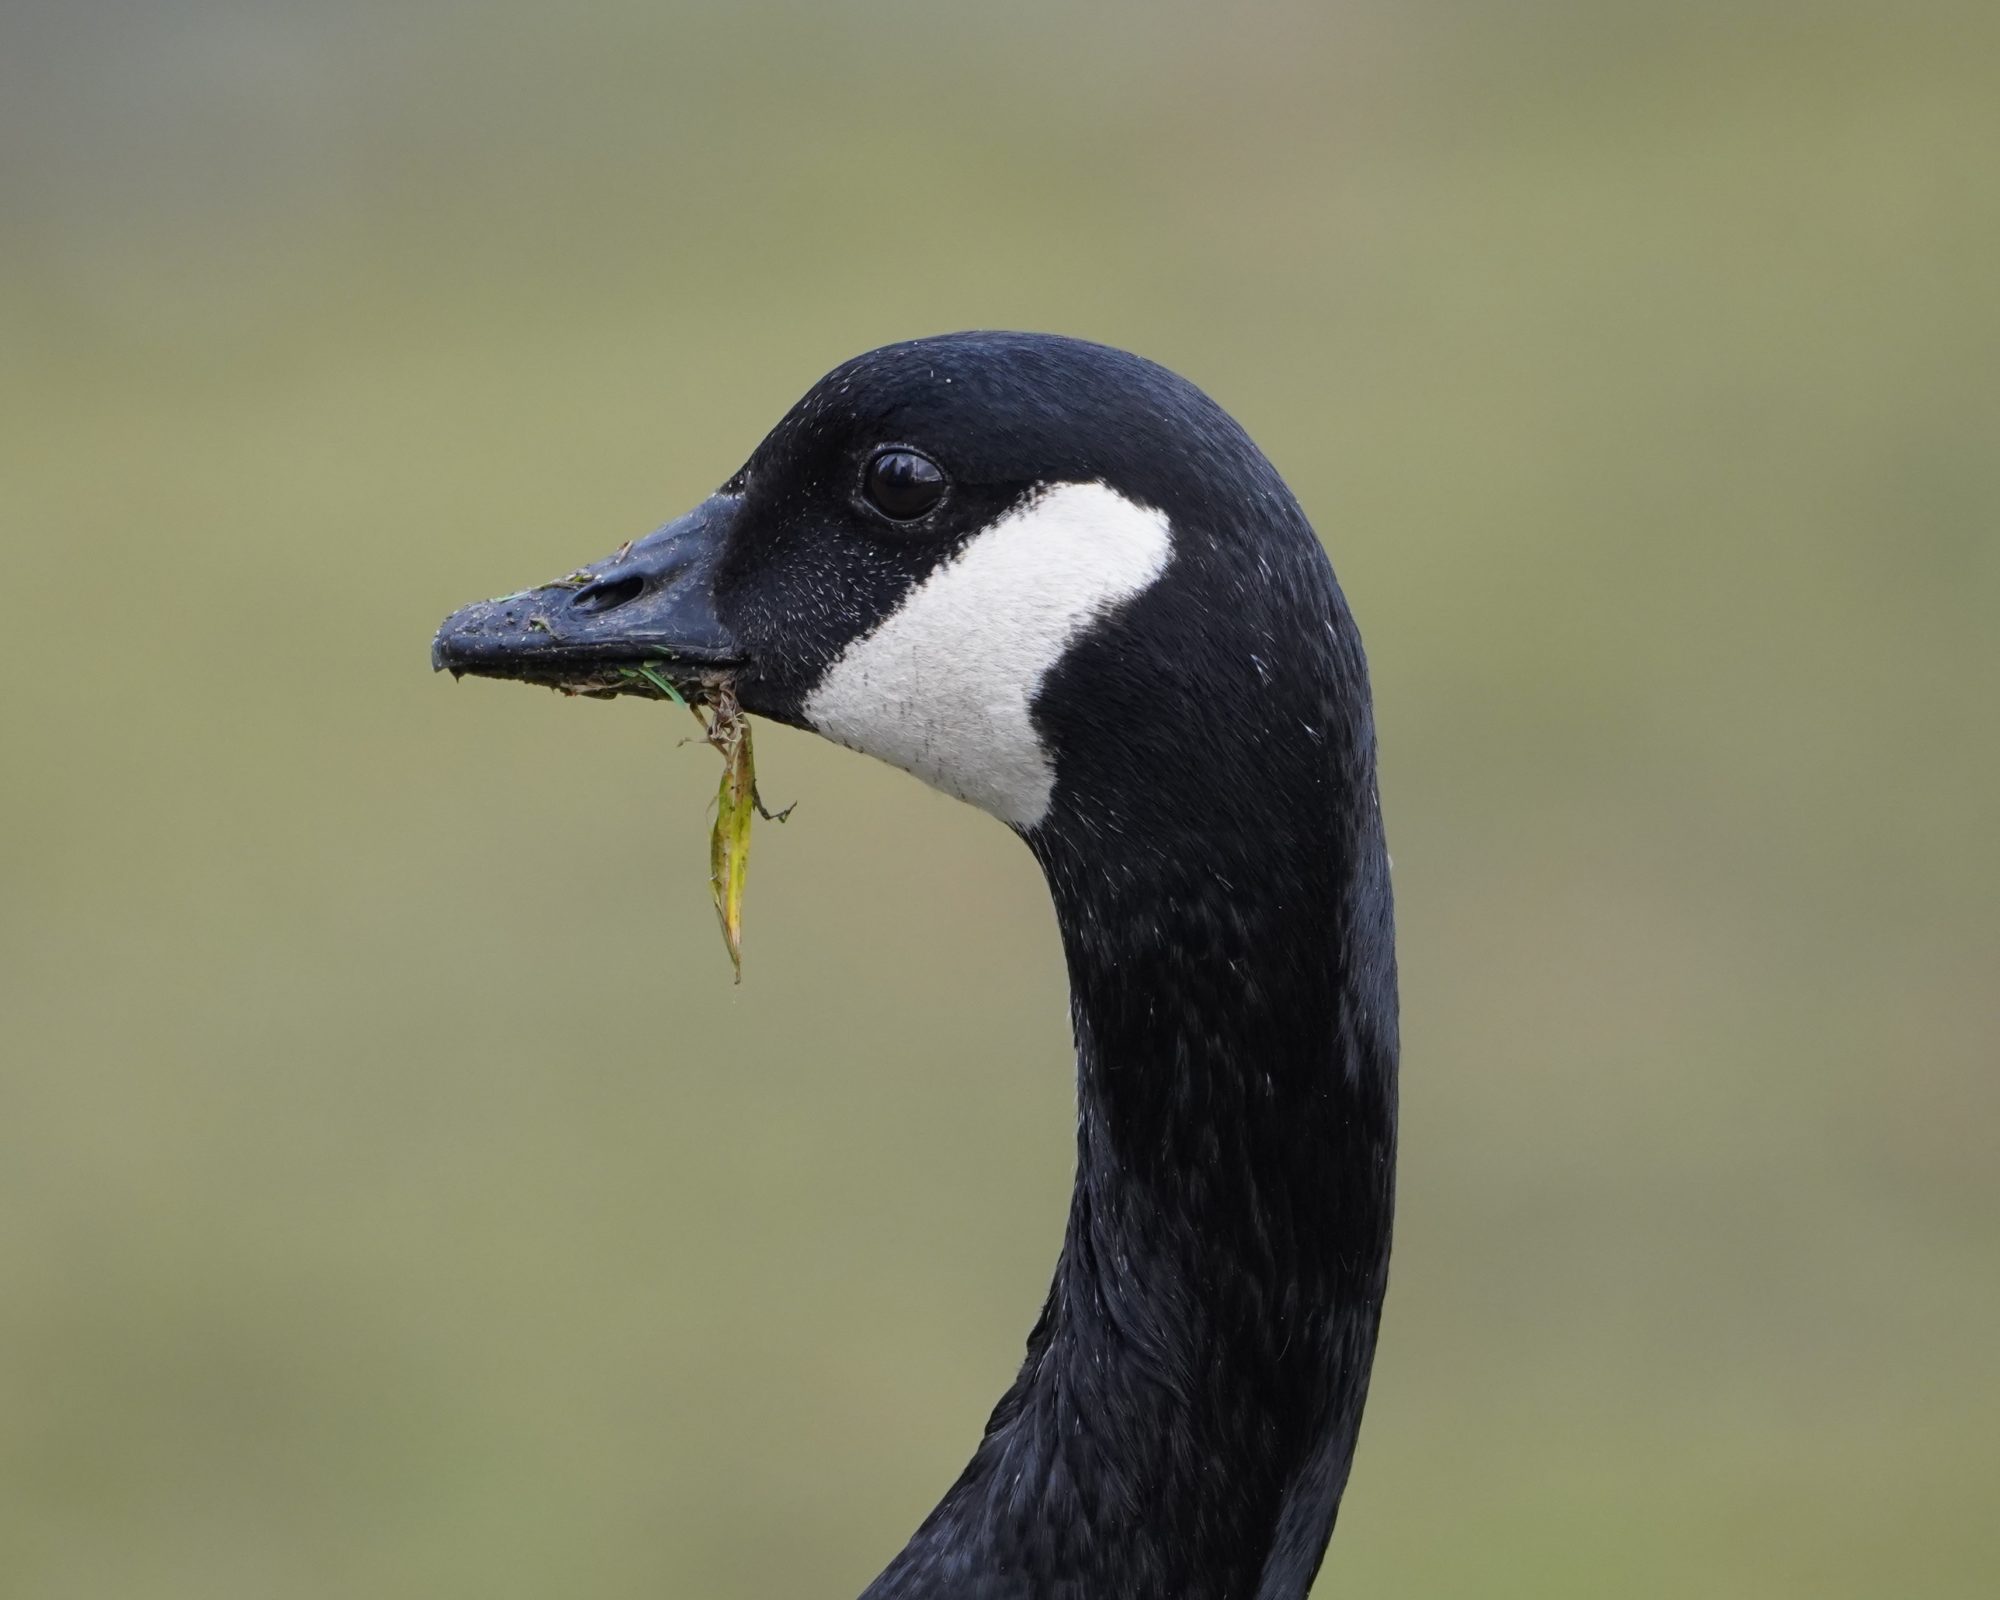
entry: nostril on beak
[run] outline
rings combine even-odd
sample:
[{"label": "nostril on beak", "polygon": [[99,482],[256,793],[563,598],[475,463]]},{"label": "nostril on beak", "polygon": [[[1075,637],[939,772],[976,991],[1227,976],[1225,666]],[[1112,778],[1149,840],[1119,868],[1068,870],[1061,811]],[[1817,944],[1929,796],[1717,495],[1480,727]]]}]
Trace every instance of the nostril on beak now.
[{"label": "nostril on beak", "polygon": [[636,574],[593,583],[574,593],[569,603],[572,610],[590,613],[606,612],[624,605],[638,597],[644,588],[644,579]]}]

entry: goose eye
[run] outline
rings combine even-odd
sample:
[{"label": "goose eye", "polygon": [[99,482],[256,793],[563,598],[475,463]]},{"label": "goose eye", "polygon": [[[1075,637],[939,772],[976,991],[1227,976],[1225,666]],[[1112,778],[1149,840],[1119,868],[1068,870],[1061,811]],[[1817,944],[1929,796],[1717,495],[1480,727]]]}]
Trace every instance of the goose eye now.
[{"label": "goose eye", "polygon": [[947,485],[942,469],[926,457],[910,450],[886,450],[871,458],[864,476],[864,493],[870,504],[884,515],[901,522],[921,518],[941,501]]}]

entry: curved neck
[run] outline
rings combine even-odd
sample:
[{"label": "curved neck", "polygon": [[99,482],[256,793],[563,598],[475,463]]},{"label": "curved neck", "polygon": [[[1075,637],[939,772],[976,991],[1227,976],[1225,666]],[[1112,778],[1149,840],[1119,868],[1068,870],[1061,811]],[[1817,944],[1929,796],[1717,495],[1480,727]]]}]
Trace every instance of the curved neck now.
[{"label": "curved neck", "polygon": [[1395,1135],[1395,983],[1388,886],[1368,750],[1365,780],[1336,812],[1218,838],[1053,824],[1031,840],[1051,882],[1069,965],[1079,1078],[1078,1172],[1063,1250],[1022,1368],[960,1480],[863,1600],[1036,1600],[1115,1594],[1137,1600],[1300,1600],[1318,1567],[1348,1474],[1386,1285]]}]

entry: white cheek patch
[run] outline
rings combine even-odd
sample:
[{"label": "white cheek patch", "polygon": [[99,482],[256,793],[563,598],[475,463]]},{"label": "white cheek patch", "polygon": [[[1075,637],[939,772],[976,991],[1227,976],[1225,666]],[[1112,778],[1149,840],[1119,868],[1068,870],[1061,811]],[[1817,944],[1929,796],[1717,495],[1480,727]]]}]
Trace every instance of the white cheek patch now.
[{"label": "white cheek patch", "polygon": [[1056,484],[985,529],[913,590],[882,623],[849,645],[805,702],[805,719],[824,736],[913,772],[935,786],[1022,828],[1038,824],[1048,809],[1055,782],[1054,764],[1033,726],[1029,709],[1048,674],[1089,626],[1157,581],[1173,554],[1168,519],[1097,482]]}]

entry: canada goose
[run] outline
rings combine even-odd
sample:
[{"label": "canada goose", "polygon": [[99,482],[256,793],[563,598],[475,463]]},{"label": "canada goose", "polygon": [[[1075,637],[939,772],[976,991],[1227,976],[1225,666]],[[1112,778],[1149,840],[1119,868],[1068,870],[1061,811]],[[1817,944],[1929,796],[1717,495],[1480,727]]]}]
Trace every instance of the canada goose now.
[{"label": "canada goose", "polygon": [[727,672],[744,708],[882,758],[995,815],[1028,843],[1053,894],[1070,979],[1079,1099],[1077,1175],[1064,1244],[1023,1364],[963,1473],[863,1600],[1299,1600],[1318,1569],[1350,1469],[1385,1292],[1392,1209],[1398,1039],[1391,899],[1364,651],[1325,553],[1277,472],[1230,416],[1173,372],[1120,350],[1053,336],[978,332],[897,343],[846,362],[813,387],[718,491],[691,512],[558,585],[468,607],[447,619],[433,646],[440,669],[604,691],[640,662],[688,677]]}]

